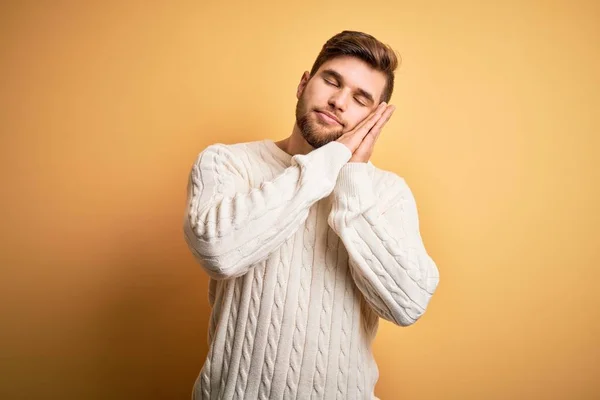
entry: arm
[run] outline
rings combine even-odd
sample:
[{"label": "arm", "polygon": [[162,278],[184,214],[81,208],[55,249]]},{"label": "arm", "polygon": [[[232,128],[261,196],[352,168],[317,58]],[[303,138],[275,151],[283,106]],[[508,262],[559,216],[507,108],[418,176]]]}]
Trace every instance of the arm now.
[{"label": "arm", "polygon": [[379,316],[396,324],[406,326],[415,322],[424,312],[439,282],[439,273],[436,265],[425,249],[420,233],[416,203],[409,187],[403,179],[389,172],[377,185],[373,180],[372,164],[351,162],[341,169],[334,192],[333,206],[328,219],[329,224],[342,240],[348,252],[351,273],[357,286],[369,304]]},{"label": "arm", "polygon": [[185,239],[191,251],[209,275],[215,279],[227,279],[245,274],[252,265],[264,259],[293,234],[306,219],[311,205],[330,194],[334,187],[340,168],[351,158],[351,151],[341,143],[332,142],[305,155],[297,155],[292,158],[292,165],[272,180],[263,183],[258,187],[250,187],[244,168],[228,147],[219,144],[210,146],[199,155],[191,170],[189,177],[184,225]]}]

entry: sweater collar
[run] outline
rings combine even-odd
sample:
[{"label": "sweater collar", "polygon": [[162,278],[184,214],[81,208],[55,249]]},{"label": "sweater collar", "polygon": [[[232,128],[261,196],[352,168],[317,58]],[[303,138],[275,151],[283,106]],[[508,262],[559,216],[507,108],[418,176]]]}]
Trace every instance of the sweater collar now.
[{"label": "sweater collar", "polygon": [[[263,142],[273,156],[274,155],[278,159],[285,163],[289,165],[291,164],[291,160],[293,156],[289,154],[277,146],[273,140],[269,139],[265,139]],[[372,162],[370,160],[366,163],[372,166]]]}]

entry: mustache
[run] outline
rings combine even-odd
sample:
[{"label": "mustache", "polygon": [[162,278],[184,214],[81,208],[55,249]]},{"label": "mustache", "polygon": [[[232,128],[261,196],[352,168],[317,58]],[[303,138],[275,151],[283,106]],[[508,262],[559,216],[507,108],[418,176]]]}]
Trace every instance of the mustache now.
[{"label": "mustache", "polygon": [[327,113],[335,116],[342,126],[344,126],[346,125],[342,118],[336,113],[335,114],[334,110],[328,109],[318,108],[314,108],[313,111],[315,111],[323,113]]}]

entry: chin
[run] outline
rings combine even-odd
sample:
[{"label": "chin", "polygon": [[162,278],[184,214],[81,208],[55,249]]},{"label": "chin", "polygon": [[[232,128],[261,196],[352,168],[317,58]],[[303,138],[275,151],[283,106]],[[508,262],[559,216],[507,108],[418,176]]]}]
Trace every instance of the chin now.
[{"label": "chin", "polygon": [[323,146],[331,142],[337,140],[341,136],[341,132],[334,131],[330,132],[323,132],[317,129],[306,132],[302,132],[302,135],[309,145],[310,144],[315,149]]},{"label": "chin", "polygon": [[302,136],[310,146],[316,149],[338,139],[343,134],[343,127],[334,127],[322,124],[318,119],[314,113],[305,113],[302,118],[297,118],[297,125],[300,129]]}]

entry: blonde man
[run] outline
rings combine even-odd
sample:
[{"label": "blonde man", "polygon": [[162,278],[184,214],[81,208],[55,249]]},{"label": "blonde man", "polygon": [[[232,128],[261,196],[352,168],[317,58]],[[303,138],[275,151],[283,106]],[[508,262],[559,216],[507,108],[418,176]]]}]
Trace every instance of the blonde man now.
[{"label": "blonde man", "polygon": [[370,347],[381,317],[403,327],[414,323],[425,311],[439,281],[439,272],[421,240],[415,199],[404,179],[389,171],[380,170],[369,161],[378,136],[395,109],[390,102],[398,60],[393,50],[368,34],[346,30],[326,41],[311,70],[303,74],[297,89],[296,121],[290,136],[278,142],[267,140],[229,145],[213,144],[200,153],[191,170],[184,227],[187,245],[210,277],[209,300],[213,308],[209,326],[209,352],[194,388],[194,399],[373,399],[378,370]]}]

